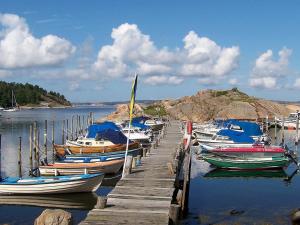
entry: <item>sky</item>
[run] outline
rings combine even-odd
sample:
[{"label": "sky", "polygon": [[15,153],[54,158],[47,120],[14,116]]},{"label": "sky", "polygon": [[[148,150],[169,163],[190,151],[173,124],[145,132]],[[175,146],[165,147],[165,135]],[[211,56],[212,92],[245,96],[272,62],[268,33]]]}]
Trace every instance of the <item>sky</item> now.
[{"label": "sky", "polygon": [[204,89],[229,89],[236,87],[250,95],[263,98],[277,100],[299,101],[300,77],[300,1],[276,1],[272,0],[251,1],[229,0],[225,1],[209,0],[162,1],[156,0],[147,1],[139,0],[91,0],[87,1],[55,0],[0,0],[0,80],[36,84],[46,89],[60,92],[73,102],[82,102],[123,101],[129,99],[132,80],[135,73],[139,74],[137,99],[155,99],[176,98],[193,94]]}]

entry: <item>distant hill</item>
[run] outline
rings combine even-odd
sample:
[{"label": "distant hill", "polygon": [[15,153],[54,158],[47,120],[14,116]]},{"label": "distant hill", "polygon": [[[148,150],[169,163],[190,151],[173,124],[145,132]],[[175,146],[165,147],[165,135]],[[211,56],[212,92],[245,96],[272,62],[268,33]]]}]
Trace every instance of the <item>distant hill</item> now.
[{"label": "distant hill", "polygon": [[11,102],[11,94],[12,89],[16,98],[17,103],[21,106],[26,106],[30,107],[43,106],[53,107],[62,106],[69,106],[72,104],[67,100],[66,100],[65,96],[53,91],[48,91],[42,88],[37,85],[33,85],[28,83],[24,84],[18,83],[8,83],[0,80],[0,107],[10,107],[12,103]]},{"label": "distant hill", "polygon": [[219,118],[223,118],[250,119],[254,120],[260,118],[264,118],[268,115],[269,117],[280,116],[286,116],[300,106],[295,105],[281,104],[277,102],[268,100],[261,99],[247,95],[236,88],[229,90],[202,90],[192,96],[188,96],[175,100],[162,100],[159,104],[163,105],[165,109],[172,117],[183,120],[189,120],[201,122]]}]

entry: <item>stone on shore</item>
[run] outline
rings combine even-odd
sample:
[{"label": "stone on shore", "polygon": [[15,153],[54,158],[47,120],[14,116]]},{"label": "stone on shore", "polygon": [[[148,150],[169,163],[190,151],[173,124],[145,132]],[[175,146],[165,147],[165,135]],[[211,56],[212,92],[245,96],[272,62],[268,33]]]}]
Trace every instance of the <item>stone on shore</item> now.
[{"label": "stone on shore", "polygon": [[47,209],[42,212],[42,213],[35,221],[34,225],[71,225],[73,224],[72,220],[72,216],[71,213],[65,211],[60,209]]}]

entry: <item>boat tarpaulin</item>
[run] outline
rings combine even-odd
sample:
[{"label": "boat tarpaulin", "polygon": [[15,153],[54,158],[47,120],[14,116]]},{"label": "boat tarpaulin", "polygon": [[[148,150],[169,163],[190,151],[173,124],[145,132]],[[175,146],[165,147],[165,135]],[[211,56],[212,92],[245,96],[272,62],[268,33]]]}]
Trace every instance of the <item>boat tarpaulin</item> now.
[{"label": "boat tarpaulin", "polygon": [[143,116],[139,117],[136,117],[132,119],[132,123],[140,123],[144,124],[145,122],[146,121],[152,118],[144,116]]},{"label": "boat tarpaulin", "polygon": [[145,130],[150,129],[150,126],[142,124],[143,123],[132,122],[132,126],[135,127],[142,128],[140,129]]},{"label": "boat tarpaulin", "polygon": [[249,136],[261,136],[263,134],[261,130],[259,125],[253,122],[251,122],[235,120],[236,121],[231,121],[231,124],[239,126],[244,132],[246,134]]},{"label": "boat tarpaulin", "polygon": [[231,130],[229,129],[225,129],[218,131],[217,135],[225,136],[230,137],[228,138],[236,143],[254,143],[255,141],[249,136],[243,132]]},{"label": "boat tarpaulin", "polygon": [[115,123],[107,121],[102,123],[90,125],[88,128],[87,138],[95,138],[97,133],[108,129],[119,131],[120,131],[120,127],[118,127]]},{"label": "boat tarpaulin", "polygon": [[105,130],[104,130],[97,132],[96,137],[97,140],[102,140],[100,139],[108,140],[115,144],[126,144],[127,142],[127,137],[120,131],[115,130],[111,129],[107,129]]}]

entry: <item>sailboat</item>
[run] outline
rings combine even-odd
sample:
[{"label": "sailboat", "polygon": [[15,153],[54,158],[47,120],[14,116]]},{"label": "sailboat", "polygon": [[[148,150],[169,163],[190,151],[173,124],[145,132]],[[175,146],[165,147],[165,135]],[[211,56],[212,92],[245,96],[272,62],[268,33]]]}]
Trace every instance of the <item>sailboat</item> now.
[{"label": "sailboat", "polygon": [[16,101],[16,98],[12,89],[11,96],[11,100],[12,106],[9,108],[2,110],[5,112],[14,112],[19,110],[19,107]]}]

